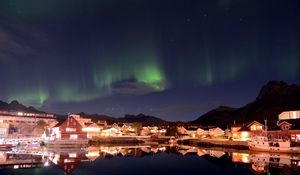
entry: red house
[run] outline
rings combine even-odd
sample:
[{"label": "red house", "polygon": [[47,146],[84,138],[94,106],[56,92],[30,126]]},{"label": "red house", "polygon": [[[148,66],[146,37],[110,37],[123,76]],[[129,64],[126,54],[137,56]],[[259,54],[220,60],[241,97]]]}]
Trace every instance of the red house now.
[{"label": "red house", "polygon": [[79,147],[79,148],[83,147],[88,143],[87,134],[86,132],[82,131],[83,125],[77,120],[76,116],[74,116],[70,115],[64,122],[57,126],[53,128],[53,131],[51,135],[51,140],[48,144],[49,149],[50,148],[55,148],[70,147],[74,148],[75,147]]},{"label": "red house", "polygon": [[83,126],[77,121],[75,117],[71,116],[69,116],[68,119],[59,126],[60,135],[60,139],[69,139],[74,140],[87,139],[87,133],[82,131]]}]

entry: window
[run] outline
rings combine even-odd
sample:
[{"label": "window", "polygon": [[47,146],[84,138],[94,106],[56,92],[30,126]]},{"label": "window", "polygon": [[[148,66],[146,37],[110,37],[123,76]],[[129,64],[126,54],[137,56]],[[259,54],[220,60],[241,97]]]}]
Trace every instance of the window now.
[{"label": "window", "polygon": [[66,128],[66,132],[76,132],[76,128]]},{"label": "window", "polygon": [[70,139],[77,139],[78,137],[78,135],[76,134],[71,134],[70,137]]}]

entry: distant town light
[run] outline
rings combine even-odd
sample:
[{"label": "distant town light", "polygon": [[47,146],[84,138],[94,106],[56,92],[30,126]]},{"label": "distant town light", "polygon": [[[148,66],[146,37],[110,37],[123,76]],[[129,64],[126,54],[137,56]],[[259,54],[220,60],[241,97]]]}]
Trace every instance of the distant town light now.
[{"label": "distant town light", "polygon": [[23,116],[23,112],[18,112],[17,115],[19,116]]}]

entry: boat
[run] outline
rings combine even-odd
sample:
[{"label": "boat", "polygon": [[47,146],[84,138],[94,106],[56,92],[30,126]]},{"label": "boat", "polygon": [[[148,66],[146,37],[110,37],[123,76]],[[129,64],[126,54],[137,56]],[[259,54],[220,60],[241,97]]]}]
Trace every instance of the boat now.
[{"label": "boat", "polygon": [[268,138],[265,133],[265,135],[261,135],[253,137],[248,143],[249,147],[250,150],[259,151],[273,152],[290,153],[300,153],[300,143],[296,142],[293,142],[289,139],[286,140],[282,139],[268,139]]}]

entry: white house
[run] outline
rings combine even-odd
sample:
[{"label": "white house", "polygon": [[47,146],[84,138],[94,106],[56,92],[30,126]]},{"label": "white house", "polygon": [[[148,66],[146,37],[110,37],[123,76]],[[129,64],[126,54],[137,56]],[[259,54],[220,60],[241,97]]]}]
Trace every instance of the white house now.
[{"label": "white house", "polygon": [[101,136],[122,136],[122,132],[120,130],[113,127],[111,128],[109,128],[101,131]]},{"label": "white house", "polygon": [[215,128],[209,129],[209,135],[212,137],[219,137],[224,136],[224,130],[220,129],[222,128],[217,127]]},{"label": "white house", "polygon": [[206,134],[205,130],[204,130],[200,128],[189,128],[185,129],[187,128],[180,126],[182,127],[178,127],[177,130],[179,134],[185,134],[189,135],[189,136],[194,138],[200,136],[204,135]]}]

